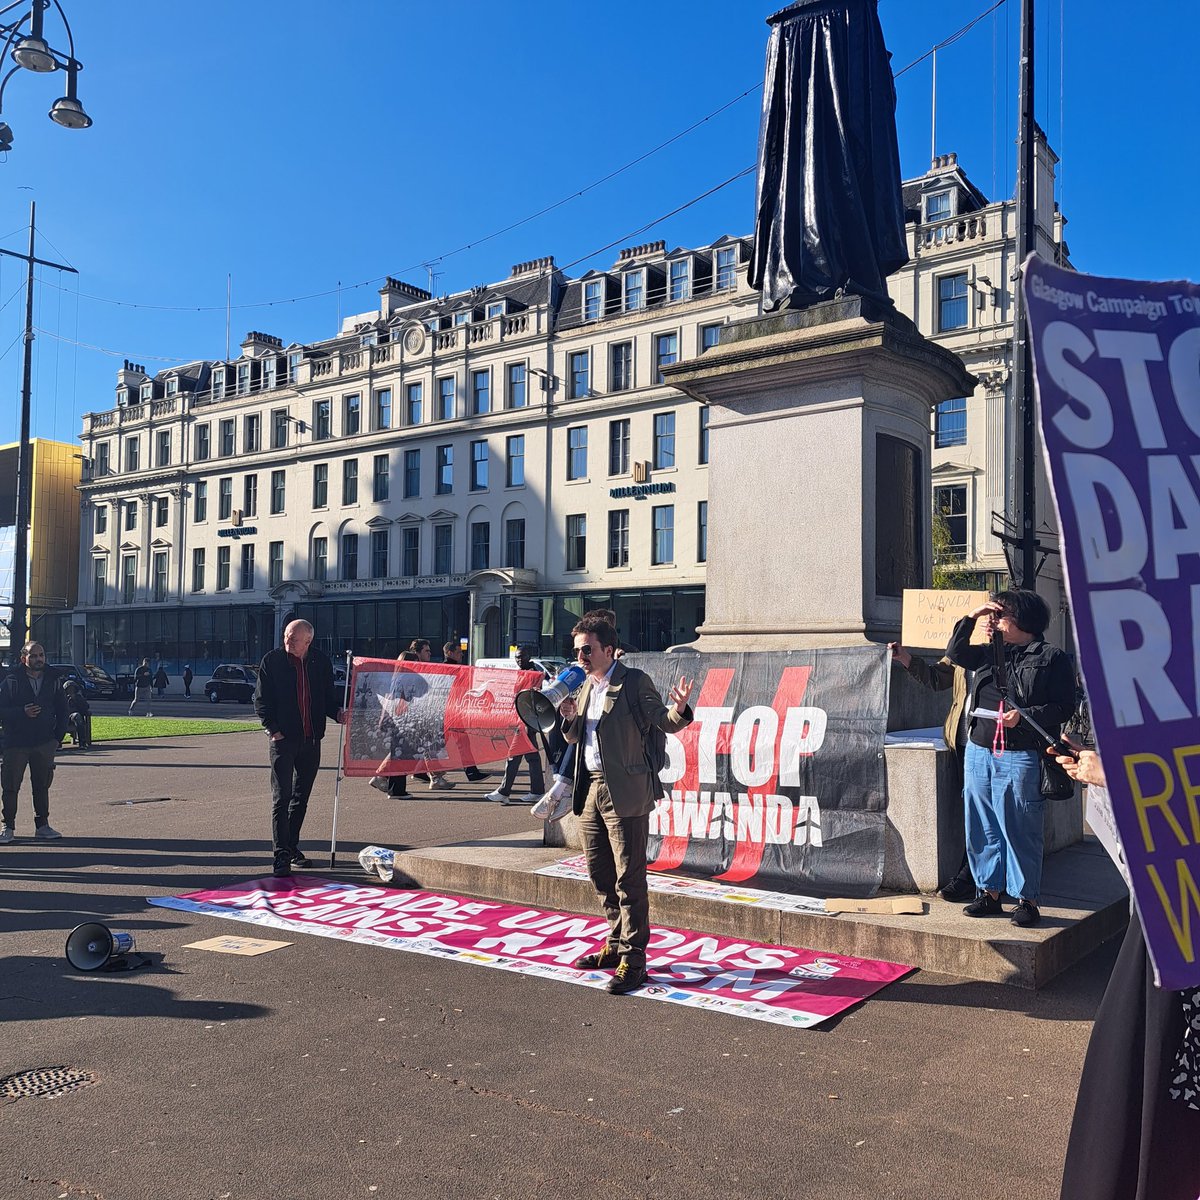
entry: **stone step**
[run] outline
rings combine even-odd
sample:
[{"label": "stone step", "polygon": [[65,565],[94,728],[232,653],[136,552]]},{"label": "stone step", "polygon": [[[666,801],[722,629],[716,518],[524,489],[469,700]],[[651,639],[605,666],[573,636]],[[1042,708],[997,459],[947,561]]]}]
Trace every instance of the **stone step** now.
[{"label": "stone step", "polygon": [[[1013,926],[1006,917],[973,919],[963,915],[961,906],[926,897],[921,915],[847,914],[824,916],[715,901],[682,893],[651,892],[651,919],[658,924],[762,942],[904,963],[935,973],[1032,989],[1040,988],[1123,929],[1128,917],[1128,895],[1123,882],[1095,838],[1090,837],[1047,857],[1044,869],[1041,924],[1029,930]],[[566,856],[562,848],[546,847],[537,834],[518,833],[458,844],[397,851],[395,885],[521,903],[541,908],[587,914],[599,912],[595,892],[587,881],[535,873]]]}]

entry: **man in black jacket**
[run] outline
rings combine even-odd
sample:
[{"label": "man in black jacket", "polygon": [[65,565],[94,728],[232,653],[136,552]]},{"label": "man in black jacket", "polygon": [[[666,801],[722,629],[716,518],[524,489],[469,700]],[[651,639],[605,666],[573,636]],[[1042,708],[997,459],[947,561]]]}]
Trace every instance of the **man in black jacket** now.
[{"label": "man in black jacket", "polygon": [[28,767],[32,787],[36,837],[47,841],[63,836],[49,824],[49,791],[53,777],[56,751],[67,731],[69,722],[67,700],[59,673],[46,669],[45,649],[37,642],[29,642],[22,648],[21,663],[0,686],[0,712],[5,734],[5,749],[0,774],[2,790],[2,824],[0,828],[0,845],[13,842],[18,796]]},{"label": "man in black jacket", "polygon": [[334,683],[330,658],[311,645],[315,631],[307,621],[293,620],[284,629],[283,648],[270,651],[260,663],[254,701],[255,711],[271,738],[269,754],[272,777],[272,808],[273,874],[278,877],[289,876],[293,865],[305,867],[312,865],[298,847],[309,796],[320,766],[320,745],[329,717],[342,724],[348,715],[342,711],[342,696]]}]

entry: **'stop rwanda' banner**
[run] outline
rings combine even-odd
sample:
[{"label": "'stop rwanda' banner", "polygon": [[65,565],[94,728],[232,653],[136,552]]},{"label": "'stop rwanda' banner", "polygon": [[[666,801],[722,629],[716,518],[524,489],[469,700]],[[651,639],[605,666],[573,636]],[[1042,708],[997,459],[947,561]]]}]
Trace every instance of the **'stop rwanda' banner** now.
[{"label": "'stop rwanda' banner", "polygon": [[1025,266],[1024,285],[1035,363],[1041,427],[1056,503],[1078,651],[1118,827],[1149,949],[1161,987],[1176,989],[1200,985],[1200,659],[1200,287],[1186,283],[1150,283],[1093,277],[1060,270],[1032,256]]}]

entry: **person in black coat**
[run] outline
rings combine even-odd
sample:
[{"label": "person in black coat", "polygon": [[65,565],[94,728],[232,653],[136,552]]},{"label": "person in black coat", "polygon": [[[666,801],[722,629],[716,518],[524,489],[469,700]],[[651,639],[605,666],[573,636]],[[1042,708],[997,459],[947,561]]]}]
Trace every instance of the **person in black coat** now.
[{"label": "person in black coat", "polygon": [[44,840],[57,839],[63,836],[49,824],[49,790],[53,780],[55,755],[68,728],[67,700],[59,673],[47,668],[44,648],[37,642],[27,642],[21,651],[21,666],[14,669],[0,686],[0,717],[4,725],[5,746],[0,778],[2,785],[2,824],[0,828],[0,845],[14,841],[18,795],[28,767],[32,789],[36,837]]},{"label": "person in black coat", "polygon": [[295,619],[284,629],[283,646],[267,653],[260,663],[254,698],[255,711],[271,738],[269,755],[272,781],[272,818],[273,874],[278,877],[289,876],[293,865],[304,867],[312,865],[298,847],[309,796],[320,766],[320,746],[329,717],[342,724],[348,715],[342,709],[342,695],[334,683],[330,658],[311,645],[315,631],[309,622]]},{"label": "person in black coat", "polygon": [[75,745],[84,750],[91,748],[91,710],[81,685],[73,679],[66,679],[63,685],[67,703],[69,723],[67,733],[73,737]]}]

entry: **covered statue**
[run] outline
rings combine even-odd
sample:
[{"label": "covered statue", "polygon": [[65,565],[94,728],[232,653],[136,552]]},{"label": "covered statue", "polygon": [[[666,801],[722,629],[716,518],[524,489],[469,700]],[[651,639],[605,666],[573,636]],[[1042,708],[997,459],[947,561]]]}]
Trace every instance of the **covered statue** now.
[{"label": "covered statue", "polygon": [[761,291],[763,312],[805,307],[846,293],[888,303],[886,276],[908,262],[896,131],[894,83],[875,0],[799,0],[768,19],[771,31],[767,54],[759,145],[754,242],[749,271],[750,282]]}]

